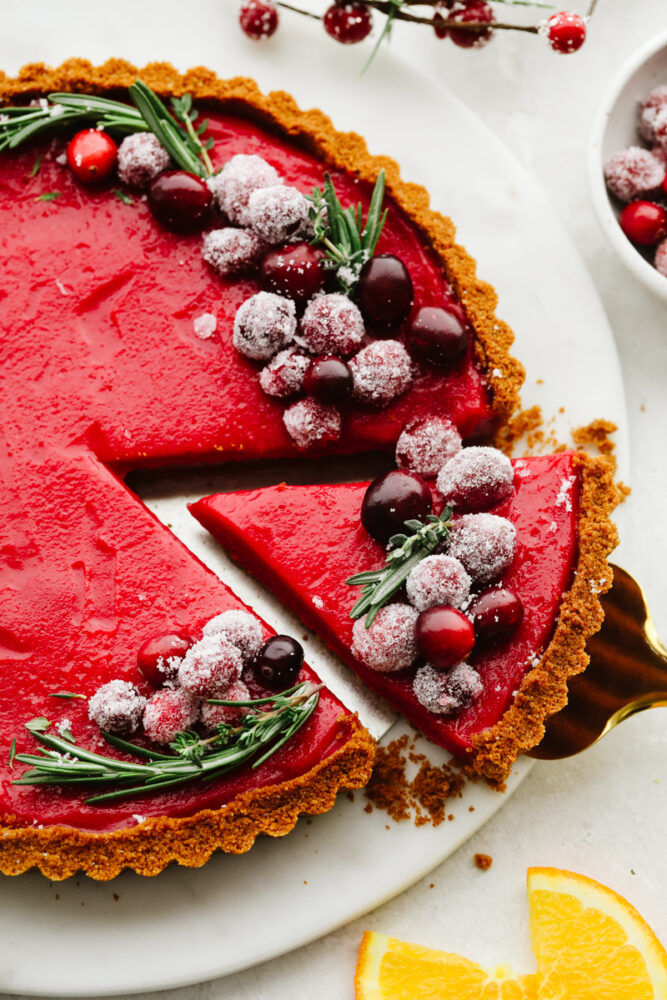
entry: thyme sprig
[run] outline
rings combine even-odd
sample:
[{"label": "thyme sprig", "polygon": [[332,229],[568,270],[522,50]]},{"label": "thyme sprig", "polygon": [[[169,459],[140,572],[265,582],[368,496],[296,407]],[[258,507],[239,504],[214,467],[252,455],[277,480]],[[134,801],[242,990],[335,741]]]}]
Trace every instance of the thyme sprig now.
[{"label": "thyme sprig", "polygon": [[128,88],[134,106],[89,94],[63,93],[52,93],[35,105],[0,107],[0,152],[13,149],[32,139],[72,126],[80,127],[91,125],[112,133],[124,135],[144,131],[153,132],[180,168],[204,177],[210,176],[214,171],[208,154],[213,140],[202,141],[201,136],[208,124],[205,120],[195,129],[194,124],[199,114],[193,110],[190,94],[172,100],[175,119],[157,94],[140,79]]},{"label": "thyme sprig", "polygon": [[440,516],[428,515],[425,522],[415,519],[404,522],[408,534],[399,533],[389,539],[389,552],[384,566],[376,570],[365,571],[351,576],[345,581],[347,585],[362,586],[362,595],[349,613],[353,621],[366,615],[365,624],[368,630],[379,610],[401,589],[412,570],[420,561],[430,555],[449,538],[451,527],[452,507],[445,507]]},{"label": "thyme sprig", "polygon": [[344,293],[349,295],[357,283],[362,266],[374,253],[386,219],[387,210],[382,211],[385,188],[385,171],[380,170],[375,184],[365,222],[361,203],[343,209],[329,174],[326,172],[323,188],[315,188],[309,198],[312,204],[309,214],[314,226],[313,245],[320,246],[325,250],[326,256],[324,267],[335,271],[338,283]]},{"label": "thyme sprig", "polygon": [[19,785],[97,786],[114,788],[86,799],[87,804],[100,805],[131,797],[149,795],[178,787],[193,781],[211,781],[251,761],[254,770],[274,754],[297,733],[316,709],[322,685],[303,682],[280,694],[244,702],[232,702],[218,699],[210,700],[212,704],[244,706],[251,710],[236,725],[222,724],[211,737],[203,737],[191,730],[179,733],[169,745],[171,753],[162,753],[125,740],[104,730],[103,737],[112,746],[126,754],[144,759],[142,763],[110,757],[85,749],[67,739],[48,733],[48,720],[40,718],[25,725],[42,747],[37,754],[16,753],[14,743],[12,760],[30,765],[30,769],[12,783]]}]

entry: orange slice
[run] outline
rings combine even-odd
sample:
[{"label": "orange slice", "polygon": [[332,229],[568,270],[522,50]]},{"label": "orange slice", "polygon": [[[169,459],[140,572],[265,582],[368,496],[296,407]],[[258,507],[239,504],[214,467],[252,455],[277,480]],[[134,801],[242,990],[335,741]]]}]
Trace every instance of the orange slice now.
[{"label": "orange slice", "polygon": [[514,977],[509,966],[500,966],[490,971],[461,956],[431,949],[372,932],[364,932],[355,977],[355,1000],[537,1000],[535,976]]},{"label": "orange slice", "polygon": [[538,1000],[667,1000],[667,953],[643,918],[626,900],[608,888],[582,875],[551,868],[531,868],[528,872],[528,890],[531,918],[531,937],[538,964]]}]

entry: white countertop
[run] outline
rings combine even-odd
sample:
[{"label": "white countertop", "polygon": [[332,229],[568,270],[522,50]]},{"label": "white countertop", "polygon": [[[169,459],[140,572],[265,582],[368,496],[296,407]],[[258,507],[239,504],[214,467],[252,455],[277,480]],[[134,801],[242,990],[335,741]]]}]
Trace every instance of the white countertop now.
[{"label": "white countertop", "polygon": [[[504,809],[470,841],[428,877],[396,899],[317,943],[247,972],[194,987],[150,996],[178,1000],[292,1000],[296,997],[351,998],[354,963],[362,931],[369,928],[491,962],[509,960],[522,969],[530,969],[524,878],[527,865],[542,864],[569,868],[597,878],[626,895],[667,943],[667,853],[664,842],[667,819],[667,715],[660,709],[631,719],[582,757],[556,764],[538,764]],[[553,56],[538,39],[507,33],[481,51],[462,51],[434,39],[426,29],[398,25],[391,46],[471,107],[543,182],[564,225],[582,252],[608,313],[615,335],[625,380],[630,430],[633,494],[625,507],[623,541],[617,560],[636,575],[645,588],[659,632],[667,636],[663,565],[667,548],[667,527],[663,513],[667,491],[664,434],[667,429],[667,306],[644,290],[623,268],[605,242],[591,211],[585,175],[586,145],[593,116],[609,80],[631,51],[667,25],[664,0],[647,0],[631,5],[622,0],[600,0],[585,48],[576,56]],[[197,34],[213,10],[216,30],[236,31],[236,0],[190,1],[181,15],[183,31],[179,30],[179,4],[149,0],[135,6],[139,14],[130,22],[119,17],[118,8],[66,0],[33,0],[3,13],[1,68],[13,73],[24,62],[85,53],[96,59],[98,52],[121,55],[141,64],[151,58],[168,59],[180,67],[204,63],[224,74],[215,57],[215,30]],[[264,899],[258,886],[257,906],[274,908],[276,922],[289,919],[278,899]],[[480,873],[471,860],[478,850],[495,858],[491,870]],[[321,58],[326,60],[329,43],[322,41]],[[187,926],[183,926],[183,947],[187,948]]]}]

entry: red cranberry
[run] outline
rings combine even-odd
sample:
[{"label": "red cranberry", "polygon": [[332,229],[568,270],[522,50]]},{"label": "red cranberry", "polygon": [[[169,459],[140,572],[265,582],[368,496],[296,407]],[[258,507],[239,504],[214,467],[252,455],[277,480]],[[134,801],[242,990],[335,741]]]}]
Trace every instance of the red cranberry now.
[{"label": "red cranberry", "polygon": [[174,232],[186,232],[200,230],[208,221],[212,204],[212,196],[204,180],[194,174],[179,170],[169,170],[161,173],[152,181],[148,196],[149,206],[153,214],[164,227]]},{"label": "red cranberry", "polygon": [[276,249],[266,254],[260,267],[260,281],[265,290],[288,297],[297,301],[304,302],[323,289],[326,281],[326,272],[323,265],[324,252],[304,242]]},{"label": "red cranberry", "polygon": [[565,54],[574,52],[581,48],[586,38],[586,20],[578,14],[562,11],[551,16],[545,23],[542,30],[551,48],[558,53]]},{"label": "red cranberry", "polygon": [[441,605],[422,611],[417,621],[416,632],[418,648],[428,663],[437,668],[448,668],[466,658],[473,648],[475,641],[475,633],[472,623],[462,612],[449,606]]},{"label": "red cranberry", "polygon": [[423,360],[440,367],[449,368],[461,361],[467,352],[469,339],[468,332],[462,321],[459,310],[431,307],[422,307],[417,313],[410,325],[408,341],[415,354]]},{"label": "red cranberry", "polygon": [[411,519],[423,520],[432,510],[432,498],[428,484],[420,476],[401,470],[392,470],[374,479],[366,491],[361,508],[361,522],[368,534],[382,544],[386,544],[392,535],[404,532],[404,521]]},{"label": "red cranberry", "polygon": [[116,167],[118,147],[113,139],[103,131],[94,128],[90,128],[79,132],[71,139],[67,147],[67,163],[78,179],[86,183],[97,183],[109,177]]},{"label": "red cranberry", "polygon": [[324,28],[331,37],[343,44],[353,44],[363,41],[371,31],[372,25],[372,17],[367,4],[356,0],[350,2],[336,2],[326,10],[323,18]]},{"label": "red cranberry", "polygon": [[185,633],[174,633],[154,637],[144,642],[140,648],[137,655],[138,667],[146,679],[155,687],[159,688],[163,686],[168,677],[168,671],[164,668],[167,660],[172,657],[182,658],[193,643],[193,639]]},{"label": "red cranberry", "polygon": [[409,272],[404,263],[398,258],[392,255],[378,255],[370,258],[361,269],[357,290],[357,302],[365,320],[372,325],[383,327],[397,326],[407,318],[413,303],[413,287]]},{"label": "red cranberry", "polygon": [[514,591],[504,588],[493,588],[480,594],[470,605],[468,609],[468,614],[472,622],[477,640],[486,643],[493,643],[502,641],[508,638],[520,624],[523,619],[524,611],[522,601]]},{"label": "red cranberry", "polygon": [[304,649],[295,639],[285,635],[277,635],[268,639],[261,647],[255,658],[253,665],[253,672],[255,680],[260,684],[274,691],[280,691],[290,687],[294,684],[304,661]]},{"label": "red cranberry", "polygon": [[440,2],[435,5],[433,19],[433,28],[437,38],[444,39],[448,37],[449,29],[443,25],[443,22],[449,19],[450,14],[449,9],[451,3]]},{"label": "red cranberry", "polygon": [[239,10],[239,23],[244,33],[253,40],[259,40],[270,37],[277,29],[279,21],[277,6],[270,0],[244,0]]},{"label": "red cranberry", "polygon": [[[465,5],[454,8],[450,15],[450,19],[463,23],[475,22],[484,23],[492,23],[494,19],[493,9],[485,0],[469,0]],[[466,48],[481,47],[491,40],[494,32],[489,28],[467,29],[461,29],[451,28],[449,33],[452,41],[459,47]]]},{"label": "red cranberry", "polygon": [[337,357],[331,356],[323,356],[313,360],[308,368],[304,377],[303,386],[306,393],[323,403],[338,403],[348,397],[352,391],[353,381],[351,370],[345,361]]},{"label": "red cranberry", "polygon": [[667,233],[667,211],[661,206],[648,201],[635,201],[625,206],[620,215],[619,220],[622,230],[631,241],[642,246],[651,246],[660,241]]}]

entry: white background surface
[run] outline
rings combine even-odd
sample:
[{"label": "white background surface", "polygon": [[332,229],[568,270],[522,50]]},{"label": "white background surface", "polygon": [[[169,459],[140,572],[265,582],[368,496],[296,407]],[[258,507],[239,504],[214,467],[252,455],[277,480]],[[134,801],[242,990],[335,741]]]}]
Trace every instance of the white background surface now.
[{"label": "white background surface", "polygon": [[[367,927],[491,961],[511,959],[523,969],[530,966],[523,882],[525,869],[531,863],[558,865],[585,872],[626,894],[667,942],[667,857],[664,847],[667,746],[664,711],[657,710],[631,720],[579,760],[536,767],[505,810],[435,872],[394,901],[322,941],[246,973],[168,994],[176,1000],[225,1000],[233,998],[351,997],[354,961],[362,930]],[[392,47],[467,103],[545,184],[558,214],[581,250],[608,311],[623,365],[630,423],[634,494],[626,508],[620,561],[643,582],[660,632],[667,633],[663,564],[667,538],[663,514],[667,477],[664,464],[667,399],[663,386],[667,370],[666,307],[629,276],[607,246],[591,213],[585,177],[585,153],[590,123],[609,78],[634,47],[667,25],[663,0],[645,0],[632,6],[620,0],[600,0],[586,47],[575,57],[552,56],[536,39],[506,34],[482,51],[464,52],[430,38],[426,29],[397,30]],[[131,4],[100,5],[32,1],[26,10],[4,13],[0,64],[10,72],[26,61],[44,58],[54,61],[70,54],[123,55],[137,62],[163,57],[182,67],[203,62],[224,74],[215,38],[235,31],[235,2],[142,3],[130,18]],[[257,906],[272,909],[277,923],[290,919],[278,899],[267,898],[257,885]],[[331,54],[334,43],[327,40],[302,56],[314,66]],[[392,95],[389,84],[382,101],[368,106],[368,116],[391,115]],[[490,872],[478,872],[471,862],[475,850],[495,857]],[[352,78],[364,58],[360,49],[349,49],[345,56]],[[371,90],[370,77],[357,82],[359,103]],[[283,33],[298,31],[296,19],[285,16]],[[569,349],[575,366],[577,332],[574,328]],[[251,43],[238,36],[238,59]],[[424,157],[428,157],[432,137],[424,134]],[[183,948],[188,948],[188,927],[183,925]]]}]

